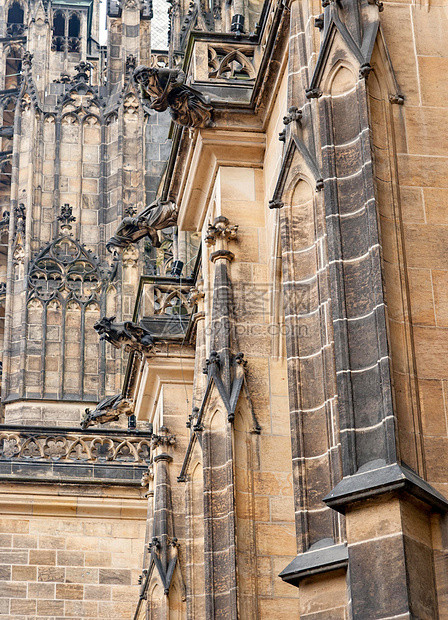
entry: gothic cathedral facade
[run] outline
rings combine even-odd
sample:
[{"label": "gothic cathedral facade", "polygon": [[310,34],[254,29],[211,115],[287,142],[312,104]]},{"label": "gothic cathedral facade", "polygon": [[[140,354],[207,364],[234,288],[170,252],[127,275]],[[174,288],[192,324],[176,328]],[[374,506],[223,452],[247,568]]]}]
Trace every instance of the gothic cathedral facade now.
[{"label": "gothic cathedral facade", "polygon": [[0,0],[0,618],[15,620],[121,620],[441,620],[448,617],[448,293],[448,134],[447,130],[448,4],[441,0],[106,0]]}]

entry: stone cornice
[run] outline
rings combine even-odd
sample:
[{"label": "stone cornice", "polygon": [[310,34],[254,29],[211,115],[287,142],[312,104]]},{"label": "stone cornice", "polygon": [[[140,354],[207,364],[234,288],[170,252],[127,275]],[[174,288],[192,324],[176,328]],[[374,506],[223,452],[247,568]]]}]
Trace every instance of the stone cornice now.
[{"label": "stone cornice", "polygon": [[189,156],[184,165],[175,167],[174,175],[179,177],[178,203],[179,207],[178,225],[181,230],[200,230],[204,220],[209,199],[212,192],[216,175],[220,166],[233,166],[262,168],[266,142],[265,135],[257,132],[231,131],[212,129],[199,130],[196,140],[191,146]]},{"label": "stone cornice", "polygon": [[138,421],[152,421],[154,417],[156,408],[160,395],[161,391],[164,386],[184,384],[192,385],[194,373],[194,352],[191,347],[178,345],[169,345],[165,351],[161,351],[157,353],[151,358],[145,359],[144,366],[138,391],[135,403],[135,414]]},{"label": "stone cornice", "polygon": [[[139,491],[141,499],[133,493],[133,497],[116,498],[112,497],[94,497],[45,494],[38,494],[38,488],[34,484],[31,490],[25,485],[15,484],[10,493],[3,491],[0,495],[0,510],[2,515],[23,515],[41,517],[71,517],[84,518],[145,520],[147,511],[147,503]],[[65,487],[59,485],[58,490]],[[2,490],[5,484],[2,480]]]}]

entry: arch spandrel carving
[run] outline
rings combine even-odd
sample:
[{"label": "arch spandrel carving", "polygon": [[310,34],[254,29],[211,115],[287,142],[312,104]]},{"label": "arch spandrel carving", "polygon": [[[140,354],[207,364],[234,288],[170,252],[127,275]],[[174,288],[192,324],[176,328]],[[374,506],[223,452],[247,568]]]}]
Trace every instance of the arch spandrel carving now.
[{"label": "arch spandrel carving", "polygon": [[61,298],[67,300],[72,298],[84,304],[98,298],[101,288],[101,282],[102,276],[98,262],[89,256],[88,252],[75,240],[67,236],[62,236],[47,245],[34,260],[31,265],[29,275],[29,297],[48,301],[53,298]]}]

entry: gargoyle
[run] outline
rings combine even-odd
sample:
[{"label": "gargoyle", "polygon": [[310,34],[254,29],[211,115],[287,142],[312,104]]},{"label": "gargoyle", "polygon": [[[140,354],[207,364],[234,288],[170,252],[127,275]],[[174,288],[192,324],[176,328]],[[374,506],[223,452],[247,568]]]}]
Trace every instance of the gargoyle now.
[{"label": "gargoyle", "polygon": [[177,207],[172,201],[166,201],[156,200],[147,207],[139,214],[133,217],[125,217],[120,224],[112,237],[107,241],[106,246],[108,251],[112,252],[116,251],[120,252],[131,244],[136,243],[145,236],[149,236],[151,242],[154,247],[160,247],[160,242],[157,234],[157,230],[161,230],[177,224],[177,218],[178,212]]},{"label": "gargoyle", "polygon": [[12,138],[14,133],[14,127],[12,126],[4,126],[0,127],[0,137],[3,138]]},{"label": "gargoyle", "polygon": [[98,404],[94,410],[87,408],[81,422],[81,428],[86,429],[90,426],[118,420],[120,414],[132,415],[134,407],[132,401],[125,399],[121,393],[114,396],[107,397]]},{"label": "gargoyle", "polygon": [[128,350],[134,350],[151,349],[154,345],[154,341],[150,332],[145,328],[130,321],[115,323],[115,316],[102,318],[94,324],[94,328],[103,339],[110,343],[117,349],[121,348],[121,345],[125,345]]},{"label": "gargoyle", "polygon": [[139,66],[134,71],[134,79],[141,92],[142,99],[150,102],[149,107],[159,112],[168,109],[173,120],[177,124],[189,127],[208,127],[213,126],[212,115],[213,108],[201,93],[185,84],[186,76],[180,69],[174,69]]}]

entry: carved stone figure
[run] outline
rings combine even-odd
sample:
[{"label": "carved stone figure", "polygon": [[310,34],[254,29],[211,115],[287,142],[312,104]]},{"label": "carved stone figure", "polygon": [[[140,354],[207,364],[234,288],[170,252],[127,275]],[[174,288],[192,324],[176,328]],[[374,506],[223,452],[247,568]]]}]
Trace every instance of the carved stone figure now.
[{"label": "carved stone figure", "polygon": [[108,397],[101,401],[94,410],[87,408],[81,422],[81,428],[86,429],[90,426],[118,420],[120,414],[132,415],[134,407],[132,401],[125,399],[121,393],[114,396]]},{"label": "carved stone figure", "polygon": [[171,201],[162,201],[158,199],[147,207],[139,214],[133,217],[125,217],[120,224],[112,237],[107,241],[106,246],[110,252],[116,251],[120,252],[132,243],[136,243],[147,235],[150,239],[153,247],[160,247],[160,242],[157,234],[157,230],[161,230],[177,224],[177,217],[178,213],[177,206]]},{"label": "carved stone figure", "polygon": [[121,345],[125,345],[129,350],[137,350],[154,347],[154,341],[150,332],[146,329],[130,321],[115,323],[115,316],[102,318],[94,324],[94,328],[103,339],[110,343],[117,349],[121,348]]},{"label": "carved stone figure", "polygon": [[224,216],[219,216],[214,219],[213,224],[209,222],[205,238],[206,245],[210,247],[215,244],[217,239],[222,239],[228,241],[236,239],[238,230],[238,225],[231,225],[228,219]]},{"label": "carved stone figure", "polygon": [[150,108],[160,112],[168,109],[174,122],[180,125],[191,127],[208,127],[213,126],[212,115],[212,107],[201,93],[185,84],[186,75],[180,70],[174,69],[140,66],[134,71],[134,79],[140,90],[142,98],[150,101]]}]

